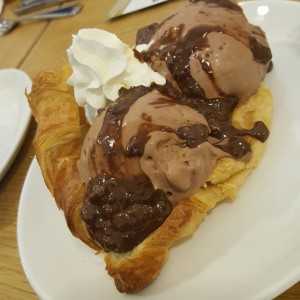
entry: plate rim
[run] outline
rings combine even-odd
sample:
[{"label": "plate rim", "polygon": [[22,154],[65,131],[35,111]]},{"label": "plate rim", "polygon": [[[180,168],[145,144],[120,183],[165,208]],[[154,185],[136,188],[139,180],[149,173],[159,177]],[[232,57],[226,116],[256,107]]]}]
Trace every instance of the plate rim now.
[{"label": "plate rim", "polygon": [[[15,132],[15,137],[13,138],[12,145],[10,149],[6,155],[4,155],[4,158],[0,160],[0,182],[3,180],[6,174],[15,160],[24,142],[28,132],[31,119],[31,111],[29,107],[26,103],[22,103],[22,112],[23,116],[22,118],[23,122],[18,127]],[[16,73],[23,77],[24,82],[26,85],[26,90],[30,91],[32,83],[32,81],[29,75],[23,71],[19,69],[12,68],[0,69],[0,76],[2,76],[1,73],[12,73],[12,74]]]}]

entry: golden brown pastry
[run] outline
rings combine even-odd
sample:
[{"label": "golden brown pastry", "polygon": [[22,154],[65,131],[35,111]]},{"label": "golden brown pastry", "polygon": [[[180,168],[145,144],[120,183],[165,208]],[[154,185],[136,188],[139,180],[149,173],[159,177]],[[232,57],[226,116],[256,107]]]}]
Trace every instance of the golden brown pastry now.
[{"label": "golden brown pastry", "polygon": [[[67,223],[73,235],[97,251],[102,251],[100,247],[92,240],[86,226],[81,217],[80,210],[83,206],[85,186],[80,177],[76,164],[80,156],[82,144],[89,126],[82,115],[75,101],[72,88],[65,84],[71,73],[70,66],[65,66],[59,69],[41,72],[34,81],[31,92],[28,96],[29,103],[38,126],[34,142],[35,152],[46,184],[55,199],[57,204],[64,212]],[[159,274],[168,257],[170,247],[177,241],[193,233],[209,211],[220,201],[227,198],[234,199],[238,189],[243,183],[248,175],[259,162],[263,154],[266,144],[250,137],[245,137],[252,147],[252,156],[250,162],[245,162],[228,157],[219,159],[212,173],[203,187],[192,196],[178,203],[160,227],[153,232],[131,251],[121,254],[110,252],[104,253],[108,274],[114,278],[116,286],[120,292],[130,293],[139,291],[153,282]],[[245,104],[241,105],[234,111],[232,119],[233,125],[237,128],[251,129],[257,121],[262,121],[270,129],[272,112],[272,97],[268,90],[261,86],[256,94],[249,99]]]},{"label": "golden brown pastry", "polygon": [[[259,84],[270,69],[272,56],[265,34],[259,27],[249,24],[239,5],[234,0],[190,0],[185,7],[176,12],[159,24],[154,23],[138,31],[134,50],[129,48],[113,35],[97,29],[83,29],[73,39],[73,44],[67,51],[71,67],[65,66],[59,69],[42,72],[34,81],[28,100],[38,125],[34,143],[35,152],[45,181],[59,208],[63,210],[68,226],[73,234],[97,252],[104,252],[107,273],[113,277],[118,291],[129,293],[138,292],[156,279],[168,257],[170,249],[174,243],[193,233],[209,211],[224,199],[235,199],[238,190],[249,174],[258,164],[263,154],[271,125],[272,109],[272,98],[270,92]],[[76,101],[95,116],[91,126],[87,124],[83,109],[77,106]],[[102,107],[106,99],[115,100],[109,107]],[[74,91],[68,84],[74,85]]]}]

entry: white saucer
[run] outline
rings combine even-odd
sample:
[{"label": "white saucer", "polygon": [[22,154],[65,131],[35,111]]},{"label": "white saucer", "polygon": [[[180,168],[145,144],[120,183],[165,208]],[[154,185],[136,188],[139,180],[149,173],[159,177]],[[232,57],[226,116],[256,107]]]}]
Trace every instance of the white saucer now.
[{"label": "white saucer", "polygon": [[31,117],[31,113],[25,95],[25,91],[30,92],[32,82],[28,75],[21,70],[13,69],[4,69],[0,71],[0,182],[8,170],[15,158],[25,138],[29,125]]}]

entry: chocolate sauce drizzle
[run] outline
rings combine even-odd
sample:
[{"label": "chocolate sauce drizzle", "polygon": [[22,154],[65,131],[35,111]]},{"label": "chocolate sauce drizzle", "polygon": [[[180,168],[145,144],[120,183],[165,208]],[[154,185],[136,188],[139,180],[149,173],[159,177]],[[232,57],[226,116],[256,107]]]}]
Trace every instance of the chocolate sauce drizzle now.
[{"label": "chocolate sauce drizzle", "polygon": [[[153,43],[147,51],[139,52],[135,50],[135,56],[142,62],[146,62],[151,66],[155,60],[165,62],[173,80],[175,80],[180,90],[185,96],[205,98],[206,96],[203,89],[195,79],[191,75],[189,62],[192,56],[199,51],[208,49],[210,45],[207,37],[209,33],[214,33],[225,34],[237,40],[245,45],[252,53],[254,60],[261,64],[269,64],[269,69],[273,68],[271,63],[272,55],[270,48],[260,43],[254,36],[254,34],[265,37],[265,33],[258,27],[254,28],[251,34],[245,32],[241,29],[236,31],[231,31],[224,25],[210,26],[212,25],[201,25],[193,27],[184,35],[184,23],[175,27],[172,27],[165,31],[159,39]],[[191,5],[199,2],[203,2],[210,6],[223,8],[237,12],[242,12],[241,6],[229,0],[190,0]],[[146,41],[149,43],[153,38],[156,32],[163,26],[164,22],[159,25],[153,24],[138,31],[136,41],[137,45],[142,44]],[[202,56],[200,62],[203,70],[208,76],[219,95],[224,96],[233,96],[227,95],[219,88],[210,65],[209,57]],[[146,39],[144,37],[144,32],[147,32]]]},{"label": "chocolate sauce drizzle", "polygon": [[136,37],[136,44],[148,44],[151,40],[153,36],[154,32],[155,33],[159,26],[159,24],[155,23],[154,23],[138,30]]},{"label": "chocolate sauce drizzle", "polygon": [[[124,166],[129,158],[142,155],[139,151],[139,146],[132,146],[128,152],[123,147],[121,142],[122,138],[122,123],[125,116],[130,108],[139,98],[152,91],[152,88],[141,86],[128,89],[122,89],[118,101],[109,107],[106,112],[104,122],[97,139],[98,142],[92,151],[100,147],[102,151],[103,158],[108,164],[107,170],[88,182],[85,197],[85,203],[81,211],[81,215],[86,224],[91,235],[95,242],[105,250],[120,253],[126,252],[132,249],[154,230],[159,227],[170,213],[172,209],[172,204],[168,199],[166,193],[161,190],[156,190],[147,176],[142,173],[132,178],[128,179],[128,175]],[[139,137],[142,141],[141,152],[142,152],[147,139],[147,133]],[[90,157],[94,157],[96,154],[92,152]],[[147,128],[147,132],[151,130]]]},{"label": "chocolate sauce drizzle", "polygon": [[[135,52],[136,56],[142,61],[150,64],[153,56],[159,57],[160,60],[165,61],[168,68],[179,89],[175,88],[168,81],[165,86],[153,85],[149,88],[141,86],[120,90],[120,98],[107,109],[102,128],[98,136],[98,144],[94,147],[100,147],[103,158],[108,164],[108,168],[99,175],[88,182],[85,197],[85,203],[81,211],[81,215],[86,224],[93,239],[106,251],[111,251],[119,253],[130,251],[163,223],[172,210],[172,205],[164,191],[160,190],[155,190],[149,178],[143,173],[129,179],[124,166],[129,162],[135,163],[137,158],[142,156],[150,133],[155,130],[175,133],[182,141],[182,147],[193,148],[207,141],[238,160],[251,153],[251,147],[242,136],[251,136],[263,142],[268,138],[269,132],[264,123],[259,121],[249,130],[235,128],[231,121],[233,112],[239,103],[239,99],[232,95],[226,95],[219,89],[219,97],[211,99],[207,98],[203,89],[193,78],[190,73],[189,61],[192,54],[209,46],[207,34],[211,32],[217,32],[221,34],[231,34],[224,28],[220,26],[196,26],[183,36],[184,24],[165,32],[163,36],[146,51],[141,53]],[[145,122],[138,130],[136,136],[132,137],[125,150],[122,145],[122,123],[131,106],[141,97],[154,89],[161,93],[161,98],[156,98],[155,104],[170,105],[180,104],[188,106],[204,115],[208,123],[209,129],[204,125],[199,124],[188,126],[183,126],[175,130],[165,126],[159,126],[152,123],[151,116],[145,114],[141,116]],[[250,37],[246,42],[256,61],[262,64],[269,63],[272,57],[270,49],[260,44],[254,37]],[[136,40],[137,44],[148,44],[161,25],[154,23],[138,31]],[[237,12],[241,11],[240,6],[228,0],[190,0],[191,5],[201,1],[213,6],[217,6]],[[201,62],[202,68],[208,75],[216,88],[218,88],[208,59],[202,58]]]},{"label": "chocolate sauce drizzle", "polygon": [[210,99],[195,97],[187,97],[178,92],[169,82],[164,86],[155,85],[155,88],[165,95],[167,95],[179,104],[188,106],[203,114],[208,123],[210,130],[210,132],[207,137],[211,137],[215,142],[212,144],[237,159],[241,159],[251,151],[251,147],[245,140],[240,137],[244,136],[251,136],[263,142],[265,142],[269,135],[269,130],[263,122],[259,121],[255,123],[251,130],[234,128],[231,121],[233,110],[237,107],[239,98],[233,97],[221,97]]},{"label": "chocolate sauce drizzle", "polygon": [[[222,34],[226,34],[236,38],[238,37],[225,28],[220,26],[215,26],[203,25],[197,26],[188,31],[184,36],[181,36],[185,25],[181,24],[180,26],[171,29],[165,32],[163,36],[151,46],[149,50],[140,53],[136,51],[135,52],[136,57],[143,62],[147,62],[150,66],[153,60],[165,61],[168,69],[172,77],[176,82],[180,90],[185,96],[205,98],[206,96],[204,91],[197,81],[192,77],[189,62],[195,52],[209,48],[209,44],[207,36],[210,33],[214,32]],[[263,45],[258,42],[255,37],[251,36],[248,40],[240,39],[251,51],[254,59],[259,63],[266,64],[270,62],[272,55],[270,48]],[[208,58],[202,57],[200,61],[203,70],[208,76],[219,94],[223,96],[231,96],[225,94],[218,86],[216,81]]]},{"label": "chocolate sauce drizzle", "polygon": [[130,88],[129,90],[123,89],[120,90],[120,97],[117,102],[112,105],[108,108],[106,113],[104,122],[97,139],[99,146],[103,148],[103,152],[104,160],[108,162],[108,166],[110,170],[119,176],[126,176],[126,170],[124,174],[122,167],[121,169],[120,167],[124,159],[124,150],[121,142],[122,138],[122,126],[123,120],[125,116],[128,112],[130,108],[138,99],[151,91],[151,88],[140,86],[142,87],[136,88]]},{"label": "chocolate sauce drizzle", "polygon": [[250,37],[249,42],[250,40],[250,48],[254,58],[257,62],[262,64],[266,64],[271,61],[272,55],[270,48],[263,45],[258,42],[254,37]]},{"label": "chocolate sauce drizzle", "polygon": [[[205,99],[185,97],[169,84],[162,86],[154,85],[150,88],[141,86],[122,91],[121,98],[106,111],[104,123],[98,137],[98,145],[103,151],[103,156],[109,165],[109,172],[103,172],[88,182],[85,197],[85,204],[81,211],[81,215],[86,224],[93,239],[106,251],[121,253],[131,250],[153,231],[160,226],[172,210],[172,205],[164,191],[160,190],[155,190],[149,178],[143,173],[133,178],[128,179],[122,165],[122,160],[142,156],[150,133],[157,130],[176,133],[182,141],[182,147],[194,148],[211,138],[215,140],[213,145],[239,159],[251,152],[251,146],[240,136],[249,135],[263,141],[267,139],[269,132],[265,125],[261,122],[257,122],[251,130],[238,129],[233,127],[231,121],[231,115],[238,102],[236,98],[227,98]],[[175,130],[165,126],[160,126],[153,124],[148,116],[143,116],[148,123],[140,127],[135,137],[130,140],[125,150],[121,144],[122,134],[122,121],[133,103],[149,92],[156,89],[170,98],[165,105],[172,105],[176,103],[189,106],[203,114],[206,118],[210,128],[210,133],[206,126],[201,124],[180,127]],[[157,104],[162,103],[162,97],[153,102]]]}]

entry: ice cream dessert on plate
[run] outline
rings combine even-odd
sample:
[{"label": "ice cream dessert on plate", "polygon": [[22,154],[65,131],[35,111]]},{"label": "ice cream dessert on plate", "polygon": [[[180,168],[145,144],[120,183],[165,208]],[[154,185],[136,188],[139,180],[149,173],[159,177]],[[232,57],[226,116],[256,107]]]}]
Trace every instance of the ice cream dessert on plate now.
[{"label": "ice cream dessert on plate", "polygon": [[92,248],[104,254],[108,273],[114,278],[116,286],[120,292],[136,292],[144,288],[156,279],[168,257],[170,247],[177,241],[193,233],[209,211],[220,201],[227,198],[234,199],[238,189],[252,170],[259,162],[265,148],[271,123],[272,99],[270,92],[262,86],[262,81],[272,66],[272,56],[265,34],[259,27],[249,24],[239,5],[229,0],[194,0],[158,24],[152,24],[137,31],[136,46],[130,48],[112,34],[98,29],[81,29],[73,39],[73,43],[68,50],[70,64],[58,70],[43,71],[35,80],[28,99],[38,125],[34,144],[36,153],[45,181],[57,204],[64,212],[67,223],[72,233]]}]

